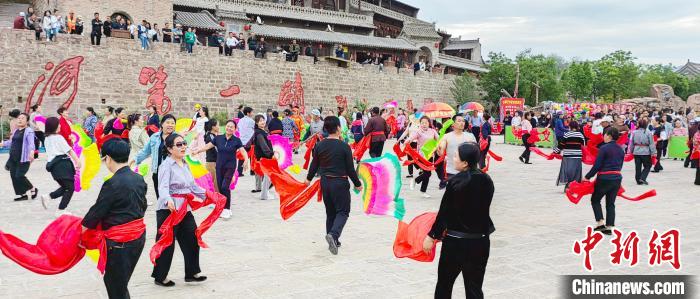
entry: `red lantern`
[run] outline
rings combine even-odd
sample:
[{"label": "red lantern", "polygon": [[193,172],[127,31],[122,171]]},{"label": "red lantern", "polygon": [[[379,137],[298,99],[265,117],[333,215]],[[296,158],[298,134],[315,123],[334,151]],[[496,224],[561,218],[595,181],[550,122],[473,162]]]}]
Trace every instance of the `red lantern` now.
[{"label": "red lantern", "polygon": [[251,25],[247,24],[248,25],[244,25],[244,30],[246,31],[250,31],[251,29]]},{"label": "red lantern", "polygon": [[222,21],[220,21],[219,24],[221,27],[225,27],[225,23]]}]

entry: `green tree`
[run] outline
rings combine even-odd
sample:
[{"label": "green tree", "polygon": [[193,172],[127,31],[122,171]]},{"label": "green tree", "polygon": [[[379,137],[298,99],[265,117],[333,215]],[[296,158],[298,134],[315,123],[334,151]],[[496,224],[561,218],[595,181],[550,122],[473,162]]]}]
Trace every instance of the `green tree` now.
[{"label": "green tree", "polygon": [[640,72],[639,67],[634,61],[636,58],[632,56],[632,52],[619,50],[604,56],[594,64],[594,69],[595,73],[594,90],[595,95],[604,97],[604,99],[614,101],[631,97],[634,93],[634,86],[638,78]]},{"label": "green tree", "polygon": [[516,57],[516,61],[520,68],[520,75],[518,97],[526,98],[526,103],[534,106],[536,103],[536,94],[537,92],[535,84],[539,85],[539,101],[547,100],[558,101],[562,100],[563,90],[560,83],[561,71],[560,62],[560,58],[555,56],[533,55],[530,50],[525,50]]},{"label": "green tree", "polygon": [[453,81],[453,85],[450,89],[453,96],[458,104],[461,105],[467,102],[474,101],[480,99],[480,97],[476,79],[467,73],[469,72],[465,72],[460,76]]},{"label": "green tree", "polygon": [[502,96],[501,92],[502,88],[512,94],[515,84],[515,65],[512,59],[508,58],[505,54],[490,52],[488,55],[489,61],[487,65],[489,72],[483,73],[481,74],[477,85],[485,94],[483,100],[497,106],[499,100]]},{"label": "green tree", "polygon": [[576,100],[589,100],[593,92],[593,87],[595,79],[595,74],[592,63],[588,61],[581,62],[573,61],[564,71],[562,75],[562,85],[565,90],[569,92],[572,97]]}]

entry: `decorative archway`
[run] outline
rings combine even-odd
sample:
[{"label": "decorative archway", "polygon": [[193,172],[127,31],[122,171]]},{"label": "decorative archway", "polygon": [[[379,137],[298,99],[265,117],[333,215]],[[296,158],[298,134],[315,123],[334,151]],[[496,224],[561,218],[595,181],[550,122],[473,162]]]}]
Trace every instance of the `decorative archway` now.
[{"label": "decorative archway", "polygon": [[111,15],[109,16],[112,21],[114,21],[119,17],[123,18],[123,19],[131,21],[132,24],[134,24],[134,21],[132,17],[127,13],[123,11],[116,11]]},{"label": "decorative archway", "polygon": [[421,46],[423,47],[420,47],[420,51],[417,52],[417,61],[423,60],[427,66],[431,66],[433,61],[432,57],[432,53],[431,49],[425,46]]}]

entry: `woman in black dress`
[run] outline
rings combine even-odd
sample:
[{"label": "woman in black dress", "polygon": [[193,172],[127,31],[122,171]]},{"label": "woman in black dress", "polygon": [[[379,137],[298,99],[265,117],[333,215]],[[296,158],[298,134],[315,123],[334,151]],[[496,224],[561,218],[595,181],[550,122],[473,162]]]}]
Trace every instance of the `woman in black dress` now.
[{"label": "woman in black dress", "polygon": [[490,176],[478,169],[478,160],[480,156],[479,146],[475,143],[469,142],[459,146],[457,153],[454,157],[447,157],[454,159],[454,167],[460,172],[449,179],[436,219],[430,231],[424,241],[423,250],[429,254],[434,245],[434,240],[443,240],[438,269],[438,279],[435,292],[435,298],[450,298],[455,280],[461,272],[464,280],[466,298],[484,298],[482,286],[490,249],[490,242],[489,235],[495,231],[493,223],[489,215],[489,210],[494,192],[494,186]]}]

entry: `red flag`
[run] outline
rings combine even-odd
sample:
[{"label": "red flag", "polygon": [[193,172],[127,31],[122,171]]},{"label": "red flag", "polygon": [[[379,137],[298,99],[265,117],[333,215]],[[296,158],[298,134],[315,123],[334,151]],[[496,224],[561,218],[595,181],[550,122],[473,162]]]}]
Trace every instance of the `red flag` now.
[{"label": "red flag", "polygon": [[265,175],[269,177],[277,192],[280,196],[280,213],[284,221],[288,219],[304,206],[315,194],[320,202],[321,201],[320,184],[320,180],[316,180],[313,184],[307,186],[302,182],[298,181],[288,173],[280,169],[276,159],[261,159],[260,163],[261,168]]},{"label": "red flag", "polygon": [[437,240],[433,245],[432,251],[429,255],[423,251],[423,244],[424,240],[436,219],[437,213],[433,212],[427,212],[416,217],[408,224],[402,221],[399,221],[398,228],[393,247],[394,255],[398,258],[409,258],[417,261],[426,262],[432,262],[435,257],[436,246]]}]

